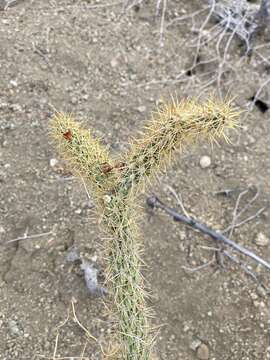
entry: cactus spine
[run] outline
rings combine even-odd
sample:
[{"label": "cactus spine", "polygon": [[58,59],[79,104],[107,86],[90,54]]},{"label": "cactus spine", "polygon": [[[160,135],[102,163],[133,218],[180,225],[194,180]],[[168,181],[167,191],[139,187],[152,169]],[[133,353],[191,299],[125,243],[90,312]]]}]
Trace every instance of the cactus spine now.
[{"label": "cactus spine", "polygon": [[146,305],[144,283],[141,273],[141,266],[140,253],[142,247],[139,236],[136,206],[137,202],[137,195],[144,187],[147,179],[166,167],[177,151],[181,150],[185,145],[194,143],[203,138],[212,142],[220,138],[228,140],[224,130],[228,128],[236,128],[238,112],[234,110],[229,102],[220,102],[213,99],[203,104],[199,104],[196,100],[189,100],[178,102],[173,100],[152,114],[152,118],[147,123],[143,133],[140,137],[131,141],[130,150],[125,154],[117,159],[111,159],[106,148],[101,145],[99,140],[94,138],[91,133],[83,129],[70,116],[59,113],[54,116],[50,124],[50,132],[64,158],[68,160],[74,172],[81,175],[84,179],[95,199],[98,206],[97,210],[102,216],[104,227],[111,237],[107,244],[107,252],[108,264],[107,275],[113,295],[118,321],[118,339],[121,351],[117,356],[122,359],[129,360],[147,360],[151,358],[151,352],[152,338],[148,319],[149,315]]}]

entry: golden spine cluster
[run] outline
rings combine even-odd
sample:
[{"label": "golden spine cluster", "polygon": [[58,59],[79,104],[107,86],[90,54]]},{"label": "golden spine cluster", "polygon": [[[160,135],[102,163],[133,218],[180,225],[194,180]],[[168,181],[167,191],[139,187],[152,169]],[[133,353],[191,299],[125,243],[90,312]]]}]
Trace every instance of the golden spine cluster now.
[{"label": "golden spine cluster", "polygon": [[140,255],[142,247],[138,233],[138,217],[136,211],[137,195],[144,187],[147,180],[169,164],[175,153],[183,148],[188,143],[192,144],[203,138],[212,142],[222,138],[228,140],[225,129],[236,127],[239,113],[232,108],[230,102],[222,102],[212,99],[201,105],[195,100],[187,100],[179,102],[173,100],[152,114],[152,118],[148,121],[142,134],[138,139],[134,138],[130,143],[130,151],[116,159],[111,159],[106,148],[86,130],[82,129],[78,123],[73,120],[71,116],[58,113],[52,119],[50,125],[50,132],[57,145],[62,156],[68,160],[73,171],[83,177],[98,205],[98,211],[102,216],[104,228],[111,236],[107,243],[107,258],[108,262],[107,277],[113,295],[118,321],[118,341],[120,345],[120,352],[117,356],[122,359],[129,360],[147,360],[151,358],[152,337],[148,319],[149,313],[146,304],[146,296],[144,282],[141,273],[141,262]]}]

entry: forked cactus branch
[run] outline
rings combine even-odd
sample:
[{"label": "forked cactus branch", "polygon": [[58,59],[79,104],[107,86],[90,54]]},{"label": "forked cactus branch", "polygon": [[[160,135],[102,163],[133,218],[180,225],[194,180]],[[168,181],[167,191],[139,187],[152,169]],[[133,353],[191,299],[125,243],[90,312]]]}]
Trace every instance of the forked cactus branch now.
[{"label": "forked cactus branch", "polygon": [[98,211],[102,218],[104,227],[111,237],[107,244],[107,255],[108,263],[107,276],[113,296],[118,320],[118,336],[117,340],[120,346],[117,358],[128,360],[147,360],[151,358],[152,337],[148,319],[149,315],[146,305],[144,283],[141,273],[141,264],[140,253],[142,248],[138,228],[137,194],[144,188],[147,179],[166,167],[175,156],[176,152],[182,149],[185,145],[194,143],[202,139],[212,142],[221,138],[228,139],[224,131],[228,128],[236,128],[239,113],[232,108],[230,102],[222,102],[212,99],[201,105],[195,100],[189,100],[178,102],[173,100],[152,114],[151,120],[147,122],[144,132],[140,137],[131,141],[130,150],[125,154],[117,159],[111,159],[105,147],[87,131],[83,129],[70,116],[59,113],[54,116],[50,124],[50,131],[63,157],[68,160],[73,171],[83,177],[98,205]]}]

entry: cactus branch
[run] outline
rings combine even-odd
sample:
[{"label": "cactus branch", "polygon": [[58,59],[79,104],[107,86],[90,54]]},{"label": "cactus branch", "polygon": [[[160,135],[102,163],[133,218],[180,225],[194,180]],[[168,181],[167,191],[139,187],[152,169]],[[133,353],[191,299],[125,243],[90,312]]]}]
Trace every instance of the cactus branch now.
[{"label": "cactus branch", "polygon": [[104,191],[104,189],[111,186],[110,184],[111,176],[104,171],[106,164],[109,164],[110,158],[108,150],[103,146],[99,140],[93,137],[90,131],[85,130],[75,121],[71,115],[61,113],[57,113],[52,119],[50,123],[50,133],[57,146],[59,152],[63,158],[67,160],[73,172],[77,175],[82,175],[87,185],[90,189],[90,192],[94,195],[97,202],[100,202],[101,195]]},{"label": "cactus branch", "polygon": [[223,137],[227,142],[228,139],[225,133],[225,129],[237,127],[236,120],[239,113],[231,108],[230,102],[221,102],[211,99],[203,105],[194,100],[178,102],[173,100],[171,103],[163,105],[163,107],[156,112],[152,114],[152,119],[145,125],[145,131],[139,139],[134,139],[131,145],[131,150],[124,156],[124,161],[128,166],[119,179],[118,190],[129,192],[129,190],[141,189],[141,185],[145,183],[147,177],[155,174],[158,170],[163,169],[170,163],[173,158],[173,154],[177,151],[181,151],[184,146],[188,144],[193,144],[200,140],[205,139],[211,142],[215,141]]}]

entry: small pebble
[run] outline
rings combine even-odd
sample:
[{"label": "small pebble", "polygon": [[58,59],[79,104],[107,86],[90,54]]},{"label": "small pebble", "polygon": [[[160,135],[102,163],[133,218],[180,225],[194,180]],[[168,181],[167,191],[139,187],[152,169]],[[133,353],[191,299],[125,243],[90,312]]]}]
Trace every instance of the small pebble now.
[{"label": "small pebble", "polygon": [[131,79],[129,80],[135,80],[137,76],[135,75],[137,74],[130,74],[129,78]]},{"label": "small pebble", "polygon": [[266,290],[263,286],[259,285],[257,289],[257,292],[259,296],[263,298],[267,296],[268,292]]},{"label": "small pebble", "polygon": [[260,232],[255,239],[255,241],[254,241],[256,245],[261,246],[268,246],[270,242],[270,240],[264,233]]},{"label": "small pebble", "polygon": [[191,350],[196,351],[201,344],[202,344],[201,340],[197,339],[196,339],[192,341],[189,347],[190,347]]},{"label": "small pebble", "polygon": [[201,157],[200,161],[200,165],[202,169],[208,168],[211,164],[211,158],[209,156],[205,155]]},{"label": "small pebble", "polygon": [[76,105],[78,102],[78,100],[75,96],[70,99],[72,100],[70,100],[72,105]]},{"label": "small pebble", "polygon": [[11,104],[9,107],[10,110],[14,112],[20,112],[22,111],[22,107],[18,104]]},{"label": "small pebble", "polygon": [[12,320],[10,320],[8,324],[9,329],[12,336],[17,336],[21,334],[21,332],[18,326],[16,321]]},{"label": "small pebble", "polygon": [[146,111],[146,106],[140,106],[137,108],[138,112],[143,113]]},{"label": "small pebble", "polygon": [[88,94],[84,94],[83,96],[82,94],[82,99],[84,100],[88,100],[89,99],[89,95]]},{"label": "small pebble", "polygon": [[17,87],[18,85],[16,80],[10,80],[10,85],[14,87]]},{"label": "small pebble", "polygon": [[251,293],[250,295],[252,300],[254,301],[258,299],[258,295],[255,293]]},{"label": "small pebble", "polygon": [[183,330],[185,333],[189,331],[190,329],[189,325],[185,324]]},{"label": "small pebble", "polygon": [[197,358],[201,360],[208,360],[209,358],[209,350],[207,345],[205,344],[201,344],[197,349]]},{"label": "small pebble", "polygon": [[114,68],[118,66],[118,62],[117,59],[112,59],[110,62],[111,67]]},{"label": "small pebble", "polygon": [[51,159],[50,160],[50,165],[53,169],[58,163],[58,160],[54,158],[53,158]]}]

